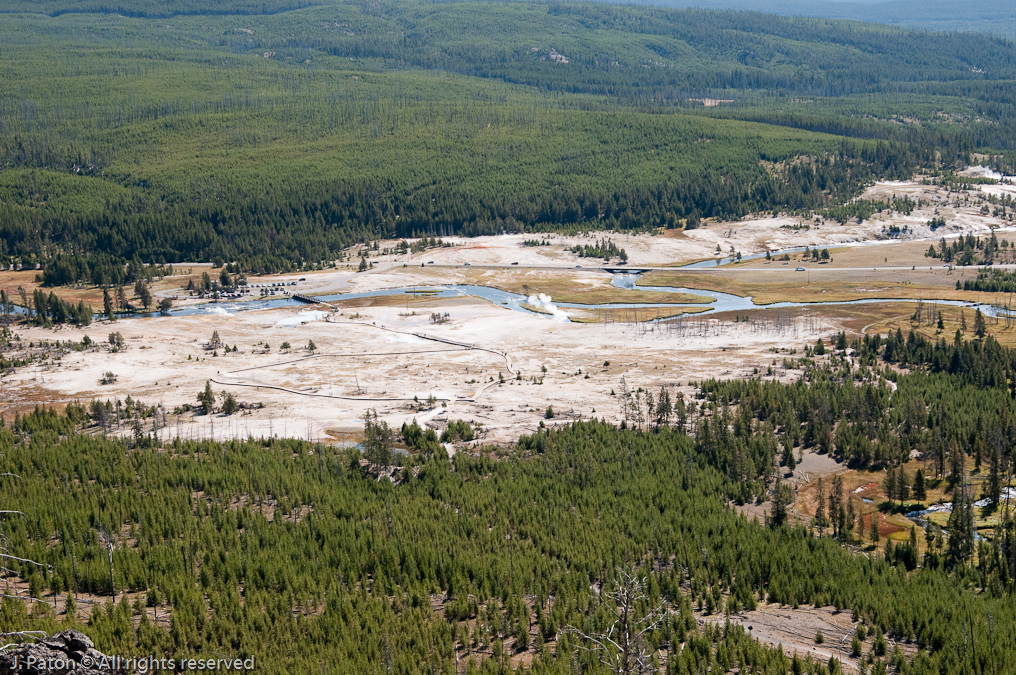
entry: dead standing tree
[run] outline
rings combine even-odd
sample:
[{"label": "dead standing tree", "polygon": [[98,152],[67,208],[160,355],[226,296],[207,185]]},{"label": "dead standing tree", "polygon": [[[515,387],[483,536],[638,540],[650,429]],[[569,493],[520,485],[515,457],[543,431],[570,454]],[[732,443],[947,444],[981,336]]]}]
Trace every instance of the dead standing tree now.
[{"label": "dead standing tree", "polygon": [[586,633],[576,627],[568,626],[564,630],[580,637],[585,643],[579,648],[595,653],[601,663],[616,675],[646,675],[653,672],[652,653],[645,636],[658,627],[666,615],[666,610],[662,602],[652,605],[647,592],[647,579],[639,576],[634,568],[626,569],[619,568],[613,590],[602,592],[603,605],[613,616],[613,621],[605,632]]},{"label": "dead standing tree", "polygon": [[379,420],[375,409],[368,409],[364,418],[365,424],[363,445],[365,458],[379,469],[393,465],[394,432],[385,421]]},{"label": "dead standing tree", "polygon": [[116,543],[114,537],[107,531],[101,529],[98,533],[98,539],[100,544],[107,552],[110,576],[110,583],[111,595],[115,601],[116,595],[114,581],[114,551],[116,547]]}]

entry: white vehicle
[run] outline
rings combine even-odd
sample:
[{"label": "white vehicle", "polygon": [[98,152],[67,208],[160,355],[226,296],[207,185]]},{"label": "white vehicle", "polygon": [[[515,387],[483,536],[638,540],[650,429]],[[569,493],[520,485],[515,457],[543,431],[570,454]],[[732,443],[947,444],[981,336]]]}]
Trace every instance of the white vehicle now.
[{"label": "white vehicle", "polygon": [[804,271],[807,269],[803,266],[798,266],[796,269],[796,271]]}]

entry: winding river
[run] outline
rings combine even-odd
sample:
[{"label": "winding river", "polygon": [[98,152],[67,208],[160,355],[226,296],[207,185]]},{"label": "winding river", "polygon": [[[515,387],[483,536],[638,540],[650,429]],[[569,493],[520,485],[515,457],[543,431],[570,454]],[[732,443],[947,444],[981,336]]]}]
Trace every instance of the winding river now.
[{"label": "winding river", "polygon": [[[711,298],[707,310],[695,314],[699,316],[723,312],[742,311],[765,308],[783,308],[873,304],[895,302],[917,302],[911,298],[871,298],[842,301],[816,302],[782,302],[767,304],[756,304],[750,296],[745,297],[709,290],[663,286],[637,286],[639,274],[614,274],[611,281],[612,286],[620,289],[692,294]],[[545,316],[526,307],[533,301],[530,297],[485,286],[454,284],[428,287],[408,287],[321,296],[317,298],[326,302],[385,296],[405,296],[417,293],[437,298],[473,296],[514,311]],[[170,315],[180,316],[221,314],[228,315],[240,312],[304,305],[291,297],[242,301],[222,301],[184,307],[170,311]],[[564,309],[692,308],[701,309],[704,304],[682,303],[620,303],[598,304],[558,303],[553,306]],[[977,305],[966,301],[932,299],[923,302],[951,306],[979,306],[986,315],[994,315],[996,309],[986,304]],[[564,319],[560,314],[553,318]],[[147,316],[158,316],[154,313]]]}]

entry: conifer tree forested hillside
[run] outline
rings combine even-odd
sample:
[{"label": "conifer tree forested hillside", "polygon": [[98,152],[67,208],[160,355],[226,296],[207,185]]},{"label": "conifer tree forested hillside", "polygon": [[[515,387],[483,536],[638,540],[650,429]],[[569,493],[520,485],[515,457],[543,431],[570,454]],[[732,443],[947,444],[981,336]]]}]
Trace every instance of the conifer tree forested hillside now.
[{"label": "conifer tree forested hillside", "polygon": [[838,0],[834,3],[820,0],[655,0],[644,4],[660,5],[670,7],[692,7],[708,9],[733,9],[763,12],[792,16],[808,16],[874,22],[925,30],[978,32],[1016,37],[1016,7],[1005,0],[984,0],[980,2],[960,4],[949,0]]},{"label": "conifer tree forested hillside", "polygon": [[[858,538],[841,510],[836,538],[791,522],[774,506],[766,525],[737,514],[728,504],[766,495],[781,444],[822,451],[822,423],[837,422],[830,451],[856,463],[892,465],[910,446],[933,458],[939,437],[963,457],[987,450],[994,472],[1012,464],[1012,423],[1008,405],[1016,355],[990,339],[952,344],[898,335],[833,347],[823,356],[804,356],[805,377],[798,384],[706,382],[692,401],[678,399],[671,415],[623,431],[595,419],[521,438],[510,453],[445,456],[439,448],[409,458],[389,482],[356,452],[291,440],[156,443],[146,437],[142,417],[131,440],[103,438],[88,418],[99,406],[72,406],[65,417],[42,409],[8,421],[0,431],[1,468],[21,478],[0,483],[0,504],[26,514],[2,525],[10,554],[49,565],[9,562],[37,596],[97,598],[83,627],[103,650],[121,654],[217,655],[254,654],[263,672],[424,673],[503,672],[523,654],[534,673],[604,672],[570,626],[589,634],[606,628],[609,614],[591,590],[611,585],[619,567],[647,577],[647,607],[662,601],[668,613],[645,643],[666,672],[831,673],[841,665],[801,660],[753,641],[741,627],[697,628],[694,612],[720,616],[770,603],[829,606],[850,612],[872,637],[862,651],[868,671],[925,674],[987,673],[1016,659],[1013,606],[1016,535],[1007,510],[986,540],[951,522],[947,545],[918,556],[915,544],[862,554],[842,545]],[[27,618],[23,605],[7,597],[0,608],[0,631],[25,624],[50,631],[66,620],[39,602]],[[956,514],[972,509],[956,486]],[[162,607],[159,622],[146,607]]]},{"label": "conifer tree forested hillside", "polygon": [[[42,267],[71,258],[58,278],[102,285],[112,269],[136,258],[147,264],[199,261],[238,262],[245,273],[289,269],[333,259],[344,246],[381,236],[473,234],[554,229],[645,229],[693,226],[705,217],[730,219],[761,210],[806,212],[841,204],[872,180],[961,166],[980,150],[1000,169],[1014,164],[1016,46],[999,38],[909,31],[881,26],[734,12],[565,3],[376,3],[216,0],[200,3],[148,0],[124,6],[103,0],[6,3],[0,22],[0,261]],[[706,109],[703,98],[730,102]]]}]

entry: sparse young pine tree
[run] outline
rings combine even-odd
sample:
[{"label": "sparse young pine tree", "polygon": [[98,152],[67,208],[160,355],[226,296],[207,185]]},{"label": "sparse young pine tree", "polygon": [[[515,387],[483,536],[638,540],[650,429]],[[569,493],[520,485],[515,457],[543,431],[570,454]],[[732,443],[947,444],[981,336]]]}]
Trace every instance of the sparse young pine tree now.
[{"label": "sparse young pine tree", "polygon": [[896,486],[895,495],[901,504],[909,499],[910,493],[910,479],[904,467],[900,466],[896,472]]},{"label": "sparse young pine tree", "polygon": [[147,285],[143,281],[139,281],[140,290],[138,294],[139,299],[147,312],[149,310],[153,302],[153,296]]},{"label": "sparse young pine tree", "polygon": [[980,309],[978,308],[975,313],[974,326],[974,333],[979,338],[985,337],[986,331],[986,321]]},{"label": "sparse young pine tree", "polygon": [[972,501],[966,495],[962,495],[954,501],[954,505],[947,524],[948,536],[946,560],[951,568],[965,563],[972,557],[974,549],[974,517]]},{"label": "sparse young pine tree", "polygon": [[112,321],[115,317],[115,312],[112,299],[108,289],[103,289],[103,303],[104,307],[103,312],[107,319]]},{"label": "sparse young pine tree", "polygon": [[993,447],[991,452],[989,474],[988,481],[986,485],[986,497],[992,500],[992,503],[997,509],[1002,491],[1002,476],[1000,456],[997,447]]},{"label": "sparse young pine tree", "polygon": [[954,484],[962,480],[965,469],[965,455],[961,447],[957,441],[953,440],[949,444],[950,452],[950,479]]},{"label": "sparse young pine tree", "polygon": [[238,404],[233,394],[228,392],[223,392],[223,403],[222,405],[223,413],[228,416],[234,414],[238,408]]},{"label": "sparse young pine tree", "polygon": [[820,476],[818,479],[817,489],[815,521],[816,526],[822,528],[826,526],[825,500],[823,480]]},{"label": "sparse young pine tree", "polygon": [[926,498],[926,491],[925,478],[923,469],[919,468],[915,473],[913,487],[913,498],[922,503]]},{"label": "sparse young pine tree", "polygon": [[853,497],[852,497],[847,500],[847,506],[844,520],[843,531],[844,532],[843,537],[846,541],[851,541],[853,536],[853,531],[856,521],[856,514],[855,501]]},{"label": "sparse young pine tree", "polygon": [[364,457],[369,461],[378,466],[390,466],[393,462],[394,433],[385,421],[379,419],[375,409],[369,409],[364,418],[365,423],[363,444],[364,450]]},{"label": "sparse young pine tree", "polygon": [[198,401],[201,405],[204,414],[207,415],[211,414],[213,410],[215,400],[215,396],[212,390],[210,380],[206,380],[206,385],[204,389],[198,396]]},{"label": "sparse young pine tree", "polygon": [[886,471],[886,474],[883,480],[883,490],[887,499],[892,506],[894,504],[897,493],[898,482],[896,478],[896,470],[894,466],[889,466]]},{"label": "sparse young pine tree", "polygon": [[834,536],[840,536],[843,529],[845,518],[845,514],[842,476],[836,475],[833,479],[828,504],[829,517],[834,529]]},{"label": "sparse young pine tree", "polygon": [[666,427],[670,425],[671,417],[673,412],[673,408],[669,392],[665,386],[661,386],[660,392],[657,399],[657,426],[662,426]]},{"label": "sparse young pine tree", "polygon": [[794,455],[792,443],[789,438],[784,438],[784,447],[781,460],[783,465],[786,466],[789,471],[794,471],[796,467],[796,460]]}]

